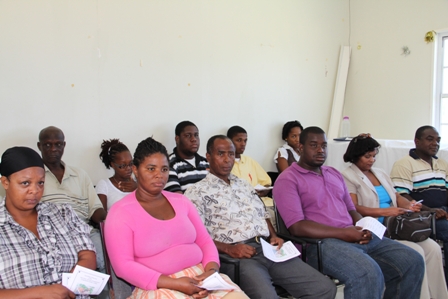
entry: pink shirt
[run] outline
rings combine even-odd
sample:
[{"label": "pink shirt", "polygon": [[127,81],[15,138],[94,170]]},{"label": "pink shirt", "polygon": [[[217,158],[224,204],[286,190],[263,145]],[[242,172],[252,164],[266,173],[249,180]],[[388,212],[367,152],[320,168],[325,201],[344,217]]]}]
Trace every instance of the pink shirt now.
[{"label": "pink shirt", "polygon": [[210,262],[219,262],[218,252],[212,240],[204,226],[194,205],[184,196],[180,194],[163,191],[162,193],[169,201],[175,212],[175,217],[168,220],[161,220],[154,218],[145,211],[137,200],[134,191],[113,205],[108,214],[105,226],[105,237],[106,245],[112,266],[118,276],[141,289],[152,290],[157,289],[157,283],[160,276],[172,274],[202,262],[204,266]]}]

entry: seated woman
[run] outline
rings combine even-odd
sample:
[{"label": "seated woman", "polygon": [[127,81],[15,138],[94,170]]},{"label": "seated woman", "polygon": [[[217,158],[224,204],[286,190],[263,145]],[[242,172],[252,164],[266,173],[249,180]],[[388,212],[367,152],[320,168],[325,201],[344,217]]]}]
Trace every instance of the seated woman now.
[{"label": "seated woman", "polygon": [[126,145],[125,145],[117,139],[110,139],[102,142],[101,147],[102,150],[99,156],[106,167],[108,169],[112,168],[114,171],[114,175],[108,179],[99,181],[95,188],[105,210],[108,211],[112,205],[128,194],[136,189],[137,185],[134,179],[131,177],[132,173],[132,156]]},{"label": "seated woman", "polygon": [[[13,147],[3,153],[0,166],[1,182],[6,192],[4,200],[0,201],[0,298],[76,298],[75,294],[60,284],[62,279],[62,273],[72,272],[77,264],[94,270],[96,266],[96,259],[94,246],[89,237],[90,229],[88,225],[81,221],[69,205],[57,205],[50,203],[39,203],[44,189],[45,174],[44,165],[40,156],[32,149],[25,147]],[[77,298],[89,298],[89,296],[78,296]]]},{"label": "seated woman", "polygon": [[[405,213],[408,209],[416,212],[420,211],[421,204],[414,201],[409,201],[405,198],[399,195],[394,189],[393,184],[388,175],[383,170],[372,167],[374,163],[380,147],[379,143],[368,134],[362,134],[352,139],[343,158],[345,162],[350,162],[353,164],[342,172],[349,192],[357,210],[362,216],[366,216],[377,217],[380,222],[383,222],[385,216],[396,216]],[[415,243],[410,241],[396,240],[418,251],[424,257],[426,264],[426,273],[422,285],[421,298],[448,298],[444,275],[441,250],[439,245],[433,239],[428,239],[424,241]]]},{"label": "seated woman", "polygon": [[285,140],[285,144],[280,147],[277,151],[274,157],[274,161],[276,164],[279,174],[293,163],[297,162],[300,158],[299,147],[299,141],[300,135],[303,129],[302,125],[297,121],[289,121],[283,126],[282,133],[282,139]]},{"label": "seated woman", "polygon": [[[168,192],[163,190],[168,179],[169,171],[168,154],[165,147],[150,137],[138,144],[134,157],[133,171],[138,183],[136,191],[128,195],[110,208],[105,227],[105,235],[106,245],[113,268],[118,276],[136,286],[131,298],[248,298],[240,291],[217,291],[209,292],[197,286],[201,281],[219,270],[219,256],[216,248],[201,220],[194,205],[182,194]],[[227,277],[223,276],[227,281],[231,283]]]}]

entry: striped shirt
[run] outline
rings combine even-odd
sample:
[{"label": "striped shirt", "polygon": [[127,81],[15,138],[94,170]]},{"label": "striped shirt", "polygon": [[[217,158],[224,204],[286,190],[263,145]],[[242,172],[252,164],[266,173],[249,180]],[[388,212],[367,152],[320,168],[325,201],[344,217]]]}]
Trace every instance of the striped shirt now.
[{"label": "striped shirt", "polygon": [[415,149],[411,149],[409,155],[394,163],[391,173],[391,179],[394,184],[396,191],[401,194],[408,194],[416,200],[424,199],[423,204],[431,208],[436,208],[444,206],[448,206],[447,190],[448,186],[447,178],[448,168],[448,164],[445,160],[440,159],[435,156],[432,159],[432,165],[419,158],[415,152]]},{"label": "striped shirt", "polygon": [[169,156],[170,162],[170,169],[169,178],[167,183],[164,189],[171,192],[181,191],[184,192],[191,185],[203,179],[208,174],[209,164],[205,158],[196,153],[195,156],[195,165],[190,164],[189,162],[181,158],[177,154],[177,148],[173,148],[173,153]]},{"label": "striped shirt", "polygon": [[36,207],[38,215],[37,224],[38,238],[30,231],[17,223],[8,212],[5,206],[5,200],[0,200],[0,289],[18,289],[60,283],[62,278],[62,273],[68,273],[78,263],[78,252],[84,250],[96,251],[89,236],[90,228],[80,220],[69,205],[57,205],[46,203],[39,203]]}]

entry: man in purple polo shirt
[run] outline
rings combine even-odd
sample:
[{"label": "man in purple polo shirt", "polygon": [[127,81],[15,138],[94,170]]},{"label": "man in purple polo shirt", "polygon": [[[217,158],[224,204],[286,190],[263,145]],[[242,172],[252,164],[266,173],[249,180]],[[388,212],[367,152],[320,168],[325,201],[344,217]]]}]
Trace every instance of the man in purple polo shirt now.
[{"label": "man in purple polo shirt", "polygon": [[[275,183],[274,192],[274,197],[277,207],[291,234],[299,237],[322,238],[323,256],[323,273],[336,278],[345,284],[344,293],[344,299],[364,298],[362,299],[398,298],[407,299],[420,297],[421,285],[424,273],[424,262],[421,256],[414,250],[395,241],[385,238],[380,239],[369,231],[353,226],[362,216],[357,212],[345,185],[342,175],[332,167],[323,166],[327,153],[327,143],[325,132],[317,127],[309,127],[301,132],[299,150],[301,154],[301,159],[282,172]],[[317,252],[314,246],[307,247],[308,260],[313,266],[317,265]]]}]

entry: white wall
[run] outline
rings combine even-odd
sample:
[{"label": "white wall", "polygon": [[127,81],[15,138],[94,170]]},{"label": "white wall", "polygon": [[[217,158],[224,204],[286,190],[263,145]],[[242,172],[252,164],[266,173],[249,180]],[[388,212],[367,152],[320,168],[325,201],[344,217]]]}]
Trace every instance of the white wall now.
[{"label": "white wall", "polygon": [[[432,124],[432,118],[431,114],[434,43],[427,44],[424,40],[426,32],[448,27],[448,1],[444,0],[378,0],[374,1],[366,0],[350,1],[351,19],[351,39],[352,53],[347,88],[344,114],[349,115],[351,120],[352,135],[362,132],[371,132],[376,138],[401,139],[413,139],[415,131],[421,125]],[[403,46],[409,47],[411,54],[407,56],[401,55]]]},{"label": "white wall", "polygon": [[0,91],[1,109],[0,152],[14,145],[26,145],[35,148],[39,131],[49,125],[58,126],[65,132],[67,144],[64,159],[67,163],[84,168],[90,175],[94,183],[108,175],[98,156],[102,139],[119,138],[133,150],[139,141],[151,135],[165,144],[170,152],[174,145],[174,126],[185,118],[198,124],[202,141],[200,153],[204,154],[207,138],[218,133],[225,133],[228,127],[239,123],[249,131],[249,143],[246,151],[256,159],[268,170],[275,170],[272,158],[276,149],[281,143],[281,128],[284,122],[297,119],[306,126],[317,125],[327,129],[329,119],[340,46],[348,43],[348,0],[290,0],[177,1],[57,0],[0,0]]}]

